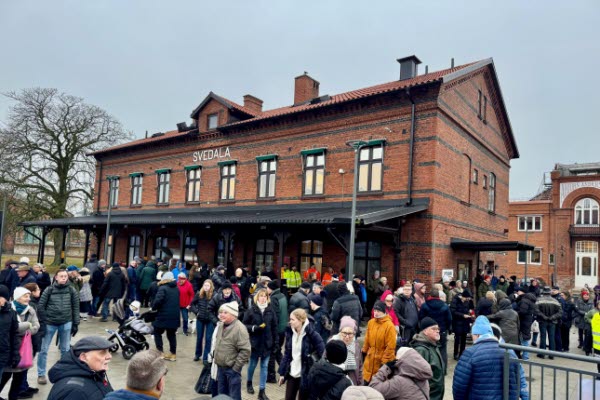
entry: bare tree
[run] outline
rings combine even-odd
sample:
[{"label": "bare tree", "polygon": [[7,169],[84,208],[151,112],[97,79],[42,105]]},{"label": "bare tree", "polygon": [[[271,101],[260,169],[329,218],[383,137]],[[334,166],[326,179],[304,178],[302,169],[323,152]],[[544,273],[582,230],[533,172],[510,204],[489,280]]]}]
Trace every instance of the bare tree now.
[{"label": "bare tree", "polygon": [[[34,208],[25,214],[51,218],[61,218],[66,216],[69,211],[88,203],[93,197],[93,187],[95,168],[95,161],[88,153],[131,139],[131,133],[125,132],[118,121],[101,108],[84,103],[83,99],[62,93],[56,89],[42,88],[33,88],[15,92],[3,93],[15,102],[9,111],[5,127],[0,127],[0,182],[5,190],[10,190],[26,204]],[[55,230],[54,235],[55,256],[54,263],[59,263],[62,230]]]}]

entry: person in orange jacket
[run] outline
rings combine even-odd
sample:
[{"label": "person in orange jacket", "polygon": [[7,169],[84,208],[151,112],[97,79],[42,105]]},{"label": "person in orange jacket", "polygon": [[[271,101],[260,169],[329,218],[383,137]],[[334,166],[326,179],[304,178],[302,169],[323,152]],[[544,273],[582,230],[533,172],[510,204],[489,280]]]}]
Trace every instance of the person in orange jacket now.
[{"label": "person in orange jacket", "polygon": [[332,267],[328,267],[328,271],[323,274],[322,285],[325,286],[329,285],[332,281],[332,277],[334,273],[334,269]]},{"label": "person in orange jacket", "polygon": [[315,273],[316,275],[316,279],[319,281],[321,281],[321,275],[319,271],[316,268],[314,264],[312,264],[310,268],[306,271],[304,272],[303,277],[305,281],[309,281],[308,280],[311,273]]}]

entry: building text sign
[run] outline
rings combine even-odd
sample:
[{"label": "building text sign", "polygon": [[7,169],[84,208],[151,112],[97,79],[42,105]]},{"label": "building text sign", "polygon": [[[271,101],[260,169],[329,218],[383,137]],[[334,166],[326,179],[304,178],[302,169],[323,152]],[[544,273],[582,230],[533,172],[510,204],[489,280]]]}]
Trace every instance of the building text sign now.
[{"label": "building text sign", "polygon": [[227,159],[231,158],[230,151],[229,147],[221,147],[219,148],[196,151],[193,154],[193,162],[198,163],[196,162],[209,161],[215,159],[219,160],[223,159]]}]

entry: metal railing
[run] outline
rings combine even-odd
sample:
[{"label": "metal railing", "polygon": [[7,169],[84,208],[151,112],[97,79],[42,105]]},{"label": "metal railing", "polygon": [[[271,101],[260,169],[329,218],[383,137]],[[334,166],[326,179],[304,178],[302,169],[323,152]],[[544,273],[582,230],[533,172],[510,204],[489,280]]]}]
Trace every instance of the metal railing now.
[{"label": "metal railing", "polygon": [[[570,382],[573,381],[577,385],[578,399],[581,400],[596,399],[596,380],[600,378],[600,373],[595,372],[597,364],[600,364],[600,358],[567,353],[540,349],[538,348],[514,345],[505,343],[500,343],[500,347],[505,350],[503,369],[503,396],[504,400],[509,400],[510,372],[510,364],[514,363],[518,364],[524,368],[526,378],[529,382],[528,387],[529,398],[543,400],[546,392],[552,392],[551,400],[557,399],[557,384],[562,384],[561,380],[557,380],[557,372],[563,372],[565,376],[564,381],[564,386],[560,386],[561,392],[564,387],[564,398],[570,400],[575,398],[569,391]],[[545,356],[554,357],[554,361],[551,365],[512,357],[509,350],[516,352],[526,352]],[[568,367],[561,365],[561,359],[583,362],[589,365],[594,371]],[[591,376],[591,385],[592,397],[584,396],[584,376]],[[540,379],[539,392],[533,390],[533,383],[535,379]],[[520,394],[520,378],[517,381],[517,389]],[[545,382],[545,378],[551,380],[551,387]],[[536,368],[539,368],[539,376],[536,372]],[[531,396],[535,393],[535,397]]]}]

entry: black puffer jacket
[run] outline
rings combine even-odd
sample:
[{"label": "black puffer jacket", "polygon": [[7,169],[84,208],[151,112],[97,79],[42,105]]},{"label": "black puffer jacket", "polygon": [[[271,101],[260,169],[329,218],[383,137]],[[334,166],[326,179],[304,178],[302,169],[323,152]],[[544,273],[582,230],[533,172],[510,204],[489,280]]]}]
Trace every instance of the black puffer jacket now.
[{"label": "black puffer jacket", "polygon": [[309,400],[340,400],[344,391],[347,387],[352,386],[352,382],[346,375],[342,369],[330,363],[323,359],[320,359],[313,367],[309,373],[308,377],[309,385],[312,389],[309,394]]},{"label": "black puffer jacket", "polygon": [[94,272],[91,277],[90,284],[93,298],[94,297],[96,297],[100,296],[102,286],[103,286],[104,281],[105,277],[104,275],[105,269],[98,267]]},{"label": "black puffer jacket", "polygon": [[205,297],[201,298],[198,291],[194,297],[190,305],[190,311],[196,314],[198,321],[204,322],[213,321],[210,314],[209,307],[210,299]]},{"label": "black puffer jacket", "polygon": [[215,271],[211,276],[210,280],[211,279],[214,285],[214,291],[216,292],[220,292],[221,287],[227,282],[225,275]]},{"label": "black puffer jacket", "polygon": [[351,316],[359,327],[362,316],[362,307],[358,296],[349,293],[339,297],[334,303],[332,308],[331,317],[333,324],[331,331],[331,335],[339,333],[339,326],[342,316]]},{"label": "black puffer jacket", "polygon": [[105,298],[116,299],[123,297],[124,294],[127,287],[127,278],[120,267],[118,268],[112,268],[104,280],[100,292]]},{"label": "black puffer jacket", "polygon": [[97,372],[93,371],[70,350],[49,370],[49,380],[53,385],[47,399],[50,400],[102,400],[109,393],[114,390],[108,381],[105,372]]},{"label": "black puffer jacket", "polygon": [[340,296],[338,289],[340,282],[338,281],[333,281],[325,287],[326,296],[327,300],[326,309],[328,313],[331,313],[332,307],[334,303]]},{"label": "black puffer jacket", "polygon": [[534,320],[535,312],[535,306],[536,298],[533,293],[525,293],[525,294],[518,296],[516,301],[517,303],[517,312],[519,316],[520,324],[520,329],[521,335],[523,340],[531,340],[531,326]]},{"label": "black puffer jacket", "polygon": [[169,329],[177,329],[180,325],[179,291],[176,280],[160,281],[156,296],[152,304],[152,309],[157,311],[156,319],[153,323],[154,327]]},{"label": "black puffer jacket", "polygon": [[[253,304],[244,314],[243,322],[248,330],[251,344],[251,349],[252,353],[260,357],[264,357],[271,354],[274,349],[279,349],[278,335],[277,330],[277,318],[274,311],[269,304],[262,313],[256,304]],[[260,324],[265,324],[264,328],[260,328]]]},{"label": "black puffer jacket", "polygon": [[563,308],[562,325],[570,328],[573,323],[574,314],[575,310],[575,305],[572,299],[570,297],[569,299],[564,301],[562,306]]},{"label": "black puffer jacket", "polygon": [[48,287],[41,296],[39,301],[38,308],[45,317],[46,324],[53,325],[61,325],[71,321],[75,325],[79,325],[80,320],[79,305],[79,295],[75,289],[68,283],[61,285],[55,282],[52,286]]},{"label": "black puffer jacket", "polygon": [[7,301],[4,306],[0,308],[0,369],[5,367],[16,366],[20,360],[18,341],[17,337],[19,325],[16,312],[11,308],[11,304]]},{"label": "black puffer jacket", "polygon": [[301,288],[295,294],[290,297],[288,313],[290,313],[298,308],[303,308],[308,314],[310,311],[310,307],[307,295]]},{"label": "black puffer jacket", "polygon": [[223,293],[221,292],[214,294],[212,298],[209,303],[209,310],[210,316],[212,320],[215,325],[219,322],[218,317],[218,312],[220,307],[224,304],[230,302],[236,301],[238,304],[238,308],[239,312],[238,319],[243,320],[243,309],[241,301],[232,289],[231,294],[228,298],[224,298]]}]

